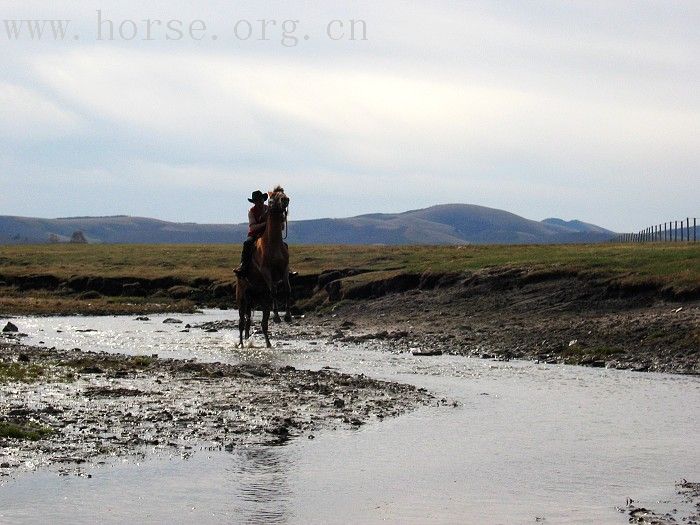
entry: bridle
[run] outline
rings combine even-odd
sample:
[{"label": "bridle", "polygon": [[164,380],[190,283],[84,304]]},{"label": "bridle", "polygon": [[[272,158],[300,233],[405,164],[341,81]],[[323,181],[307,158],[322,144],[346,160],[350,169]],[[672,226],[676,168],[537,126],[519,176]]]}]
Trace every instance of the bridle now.
[{"label": "bridle", "polygon": [[288,235],[288,199],[285,195],[284,197],[287,201],[287,206],[282,206],[279,201],[280,197],[274,197],[271,205],[270,206],[270,212],[279,213],[283,216],[285,233],[284,234],[283,239],[286,239]]}]

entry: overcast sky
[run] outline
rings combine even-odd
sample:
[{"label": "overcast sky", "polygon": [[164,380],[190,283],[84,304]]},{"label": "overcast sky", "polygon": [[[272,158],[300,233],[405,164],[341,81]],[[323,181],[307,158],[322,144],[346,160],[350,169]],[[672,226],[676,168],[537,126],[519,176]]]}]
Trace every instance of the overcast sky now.
[{"label": "overcast sky", "polygon": [[[249,192],[283,184],[291,198],[292,218],[338,217],[374,212],[397,212],[451,201],[502,208],[535,220],[547,217],[577,218],[621,231],[700,213],[700,1],[425,1],[286,1],[146,2],[0,1],[0,214],[48,217],[126,214],[195,222],[244,222]],[[24,22],[15,36],[6,20],[70,19],[64,40],[56,40],[47,25],[41,40],[31,39]],[[102,40],[98,40],[98,8],[102,18]],[[355,40],[350,39],[350,20],[355,22]]]}]

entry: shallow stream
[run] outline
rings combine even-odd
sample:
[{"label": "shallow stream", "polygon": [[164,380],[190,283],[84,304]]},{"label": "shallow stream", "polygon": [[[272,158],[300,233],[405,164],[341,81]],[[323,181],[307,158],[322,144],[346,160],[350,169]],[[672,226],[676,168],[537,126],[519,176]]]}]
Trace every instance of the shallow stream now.
[{"label": "shallow stream", "polygon": [[[660,511],[683,510],[673,484],[681,478],[700,481],[700,378],[522,362],[500,362],[455,356],[420,357],[391,351],[390,343],[327,343],[324,339],[291,339],[272,348],[235,348],[235,331],[204,332],[197,329],[182,333],[185,324],[232,318],[236,312],[208,311],[203,314],[177,316],[184,324],[163,324],[165,316],[151,315],[149,321],[136,321],[131,317],[31,317],[12,320],[29,335],[23,342],[48,346],[228,362],[252,361],[311,368],[330,366],[341,371],[418,385],[458,405],[424,407],[406,415],[351,430],[321,432],[312,439],[296,439],[283,446],[237,448],[231,452],[199,450],[186,460],[153,453],[144,460],[123,460],[86,468],[92,477],[60,476],[50,470],[21,474],[0,485],[0,523],[50,522],[55,523],[127,522],[359,523],[627,523],[627,516],[619,510],[630,496],[636,504]],[[284,326],[273,339],[283,342]]]}]

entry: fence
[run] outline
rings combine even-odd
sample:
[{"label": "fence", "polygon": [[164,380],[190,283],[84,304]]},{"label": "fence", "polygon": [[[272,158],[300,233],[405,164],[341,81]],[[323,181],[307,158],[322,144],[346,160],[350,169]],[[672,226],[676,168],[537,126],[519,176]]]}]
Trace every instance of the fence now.
[{"label": "fence", "polygon": [[611,239],[611,242],[620,243],[643,242],[697,242],[698,235],[697,228],[697,218],[686,218],[684,219],[666,222],[645,228],[636,233],[622,233]]}]

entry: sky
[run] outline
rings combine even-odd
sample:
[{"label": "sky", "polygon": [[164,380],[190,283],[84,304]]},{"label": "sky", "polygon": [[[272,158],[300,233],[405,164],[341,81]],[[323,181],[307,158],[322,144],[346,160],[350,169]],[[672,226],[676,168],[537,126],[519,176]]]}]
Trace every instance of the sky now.
[{"label": "sky", "polygon": [[[692,1],[392,1],[120,1],[0,1],[0,214],[47,217],[129,214],[183,222],[237,223],[245,221],[250,192],[282,184],[290,197],[290,219],[351,216],[364,213],[405,211],[441,203],[461,202],[504,209],[531,219],[575,218],[623,232],[700,213],[700,2]],[[32,39],[26,20],[69,20],[63,38],[48,26]]]}]

